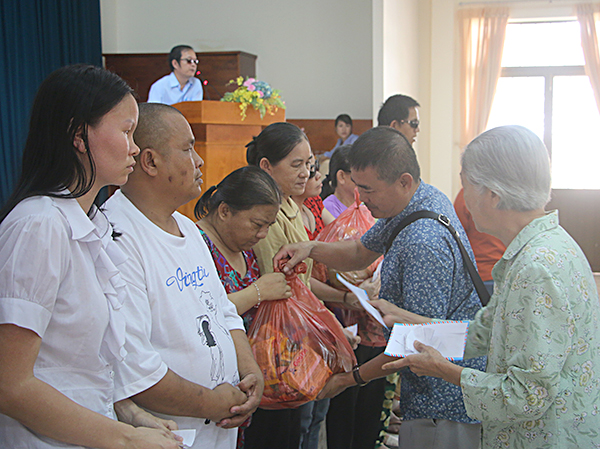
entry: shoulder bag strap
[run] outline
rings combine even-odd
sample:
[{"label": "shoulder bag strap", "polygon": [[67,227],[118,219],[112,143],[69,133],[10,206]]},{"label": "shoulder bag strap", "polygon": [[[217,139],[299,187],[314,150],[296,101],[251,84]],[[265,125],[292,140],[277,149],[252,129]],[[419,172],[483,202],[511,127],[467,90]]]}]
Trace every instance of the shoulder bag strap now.
[{"label": "shoulder bag strap", "polygon": [[462,242],[458,233],[451,224],[449,218],[444,215],[425,210],[421,210],[413,213],[404,218],[394,229],[387,241],[386,245],[385,254],[389,251],[396,237],[400,231],[413,222],[422,218],[430,218],[436,220],[447,228],[458,244],[463,260],[463,262],[471,278],[483,306],[487,305],[490,299],[490,295],[467,252]]}]

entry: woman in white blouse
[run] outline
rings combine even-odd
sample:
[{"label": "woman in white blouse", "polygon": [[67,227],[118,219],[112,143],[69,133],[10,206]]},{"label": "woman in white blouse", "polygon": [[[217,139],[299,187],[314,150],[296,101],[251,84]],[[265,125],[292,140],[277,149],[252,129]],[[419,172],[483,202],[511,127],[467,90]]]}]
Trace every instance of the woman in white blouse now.
[{"label": "woman in white blouse", "polygon": [[138,116],[138,107],[131,90],[118,76],[97,67],[77,65],[62,68],[52,73],[41,85],[33,105],[29,133],[23,154],[22,173],[14,193],[0,212],[0,447],[50,448],[55,447],[140,448],[176,448],[180,445],[168,428],[173,424],[155,419],[126,399],[117,405],[119,416],[134,425],[150,425],[159,428],[134,427],[116,420],[112,365],[124,359],[125,323],[119,310],[126,295],[117,267],[124,260],[112,241],[112,228],[102,213],[95,208],[93,201],[103,185],[124,185],[135,164],[134,157],[140,151],[132,139]]}]

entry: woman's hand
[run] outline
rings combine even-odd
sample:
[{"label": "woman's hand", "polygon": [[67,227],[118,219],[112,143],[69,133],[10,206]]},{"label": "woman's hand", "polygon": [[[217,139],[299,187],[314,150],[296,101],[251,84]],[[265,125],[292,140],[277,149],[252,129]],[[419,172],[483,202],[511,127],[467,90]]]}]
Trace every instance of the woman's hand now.
[{"label": "woman's hand", "polygon": [[183,439],[169,431],[165,430],[153,429],[145,427],[140,427],[132,429],[134,430],[126,437],[125,447],[133,449],[179,449],[183,447],[182,443]]},{"label": "woman's hand", "polygon": [[285,299],[289,298],[292,294],[291,289],[287,282],[283,273],[277,272],[262,275],[256,282],[259,288],[261,301]]},{"label": "woman's hand", "polygon": [[356,385],[352,373],[340,373],[332,376],[328,381],[317,397],[317,400],[328,398],[332,398],[336,396],[342,392],[349,387]]},{"label": "woman's hand", "polygon": [[125,399],[114,404],[116,415],[120,421],[130,424],[135,427],[145,427],[169,431],[178,430],[178,425],[173,421],[159,418],[139,407],[130,399]]},{"label": "woman's hand", "polygon": [[382,365],[382,369],[391,369],[398,370],[407,367],[414,373],[419,376],[429,376],[441,378],[456,385],[460,386],[460,377],[463,368],[450,362],[441,355],[439,351],[416,340],[413,347],[420,352]]},{"label": "woman's hand", "polygon": [[383,299],[369,301],[381,313],[386,324],[391,327],[394,323],[421,324],[431,322],[431,319],[405,310]]}]

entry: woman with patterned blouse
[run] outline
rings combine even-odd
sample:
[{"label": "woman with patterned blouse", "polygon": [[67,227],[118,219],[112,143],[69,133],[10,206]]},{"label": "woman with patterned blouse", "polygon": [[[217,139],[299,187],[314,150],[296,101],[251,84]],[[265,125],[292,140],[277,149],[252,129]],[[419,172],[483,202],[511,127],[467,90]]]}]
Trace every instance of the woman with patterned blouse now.
[{"label": "woman with patterned blouse", "polygon": [[[195,214],[200,220],[197,224],[214,260],[218,273],[230,300],[244,320],[246,330],[248,330],[261,301],[289,298],[292,293],[283,273],[270,273],[260,276],[260,271],[256,256],[252,248],[256,243],[267,236],[269,228],[275,221],[281,202],[281,193],[275,181],[265,172],[258,167],[246,166],[232,172],[217,185],[213,186],[204,193],[196,205]],[[249,444],[245,444],[245,436],[249,423],[244,423],[239,429],[237,448],[252,447],[252,433],[249,438]],[[268,420],[272,412],[259,409],[253,415],[254,426]]]},{"label": "woman with patterned blouse", "polygon": [[[549,201],[551,181],[548,153],[543,143],[532,131],[518,126],[504,126],[487,131],[473,140],[463,152],[461,176],[466,203],[478,230],[499,238],[508,248],[493,270],[495,289],[489,304],[479,312],[469,326],[465,357],[488,355],[486,372],[458,366],[443,358],[435,349],[417,342],[414,347],[421,352],[386,364],[382,368],[409,368],[418,375],[436,376],[460,386],[468,415],[483,422],[483,448],[600,448],[600,342],[598,293],[589,264],[578,245],[559,224],[557,211],[545,213],[544,208]],[[379,307],[386,315],[386,321],[421,323],[429,320],[378,300]]]},{"label": "woman with patterned blouse", "polygon": [[247,330],[259,303],[265,300],[274,300],[291,297],[291,290],[282,273],[270,273],[260,276],[260,270],[252,247],[259,241],[267,236],[269,228],[275,221],[281,202],[281,194],[276,184],[270,176],[257,167],[245,166],[232,172],[217,185],[210,188],[202,195],[195,208],[196,217],[201,218],[197,225],[212,254],[218,272],[229,298],[235,305],[238,312],[244,319]]}]

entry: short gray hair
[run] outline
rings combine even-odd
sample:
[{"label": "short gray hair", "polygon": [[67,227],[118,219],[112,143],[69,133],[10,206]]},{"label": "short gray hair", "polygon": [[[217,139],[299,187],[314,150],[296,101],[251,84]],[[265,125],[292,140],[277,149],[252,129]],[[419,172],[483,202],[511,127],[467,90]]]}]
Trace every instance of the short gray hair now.
[{"label": "short gray hair", "polygon": [[506,210],[525,211],[534,210],[544,207],[550,200],[551,183],[550,162],[548,152],[544,144],[537,135],[525,127],[512,125],[494,128],[479,135],[465,148],[461,158],[463,176],[472,184],[479,189],[486,188],[495,193],[501,198],[497,208]]}]

